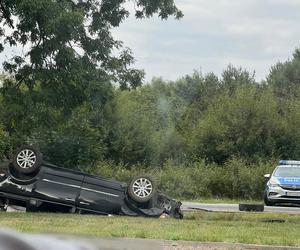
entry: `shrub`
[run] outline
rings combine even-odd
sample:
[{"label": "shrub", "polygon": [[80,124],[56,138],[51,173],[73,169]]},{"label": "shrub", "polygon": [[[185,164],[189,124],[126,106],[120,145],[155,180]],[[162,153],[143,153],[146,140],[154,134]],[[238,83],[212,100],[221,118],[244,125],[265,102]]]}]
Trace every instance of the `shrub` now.
[{"label": "shrub", "polygon": [[190,165],[177,165],[170,161],[166,162],[163,167],[155,169],[147,167],[143,165],[128,166],[121,164],[115,164],[112,162],[101,162],[96,166],[88,169],[88,172],[93,174],[110,177],[122,181],[127,182],[136,175],[146,174],[154,177],[160,189],[164,192],[173,197],[187,200],[191,199],[212,198],[261,199],[265,183],[263,175],[272,171],[275,166],[274,161],[259,161],[254,164],[247,163],[244,159],[238,158],[232,158],[222,166],[214,164],[205,164],[204,160]]},{"label": "shrub", "polygon": [[10,142],[9,138],[8,133],[5,132],[0,123],[0,160],[5,158],[7,154],[9,148]]}]

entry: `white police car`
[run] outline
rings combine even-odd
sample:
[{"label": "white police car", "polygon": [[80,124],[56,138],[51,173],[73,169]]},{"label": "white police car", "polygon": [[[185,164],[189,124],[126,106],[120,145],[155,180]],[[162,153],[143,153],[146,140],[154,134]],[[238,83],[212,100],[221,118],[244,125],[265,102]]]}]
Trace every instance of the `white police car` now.
[{"label": "white police car", "polygon": [[271,176],[269,173],[264,176],[268,180],[264,194],[264,201],[267,206],[271,206],[280,203],[300,203],[300,161],[280,160],[279,162],[279,166],[276,167]]}]

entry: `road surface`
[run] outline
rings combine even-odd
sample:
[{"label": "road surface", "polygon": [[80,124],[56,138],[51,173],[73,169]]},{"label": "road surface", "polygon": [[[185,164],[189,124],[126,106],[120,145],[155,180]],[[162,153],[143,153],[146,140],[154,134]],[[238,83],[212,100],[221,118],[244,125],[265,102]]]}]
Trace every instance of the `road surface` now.
[{"label": "road surface", "polygon": [[[239,212],[239,205],[237,204],[211,204],[203,203],[187,202],[183,202],[182,209],[183,210],[201,210],[205,211],[224,212]],[[295,206],[291,207],[285,206],[275,206],[269,207],[271,206],[265,206],[264,211],[266,212],[279,213],[300,214],[300,206]]]}]

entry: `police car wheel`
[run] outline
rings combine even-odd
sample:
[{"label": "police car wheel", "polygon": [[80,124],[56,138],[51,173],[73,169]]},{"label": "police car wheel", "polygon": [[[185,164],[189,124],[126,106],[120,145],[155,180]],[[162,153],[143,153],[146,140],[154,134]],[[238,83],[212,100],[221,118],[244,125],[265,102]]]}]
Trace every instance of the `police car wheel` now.
[{"label": "police car wheel", "polygon": [[264,202],[266,206],[275,206],[275,203],[268,200],[267,195],[267,193],[264,193]]}]

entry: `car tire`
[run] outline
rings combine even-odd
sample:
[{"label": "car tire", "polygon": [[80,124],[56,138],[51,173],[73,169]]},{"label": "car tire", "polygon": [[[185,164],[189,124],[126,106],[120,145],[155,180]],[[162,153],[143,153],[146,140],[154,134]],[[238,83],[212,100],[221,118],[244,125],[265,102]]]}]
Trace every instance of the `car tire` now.
[{"label": "car tire", "polygon": [[145,203],[151,200],[156,191],[156,187],[155,183],[151,177],[145,176],[138,176],[134,178],[133,178],[130,183],[128,187],[128,194],[131,199],[139,203]]},{"label": "car tire", "polygon": [[35,172],[38,170],[42,163],[42,155],[38,149],[32,146],[23,145],[16,150],[12,158],[12,164],[14,169],[18,172],[24,174],[30,174]]},{"label": "car tire", "polygon": [[270,201],[269,200],[267,196],[267,194],[265,191],[264,196],[264,202],[266,206],[275,206],[275,203]]},{"label": "car tire", "polygon": [[259,212],[263,212],[264,210],[264,205],[260,204],[239,204],[239,211],[246,211]]}]

